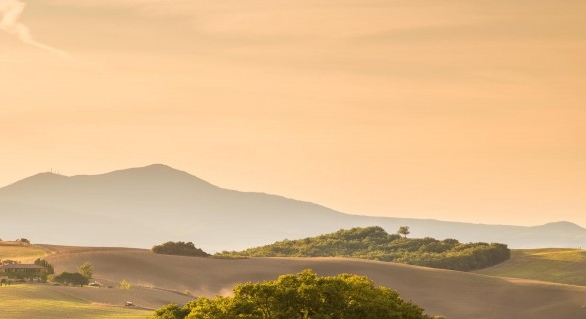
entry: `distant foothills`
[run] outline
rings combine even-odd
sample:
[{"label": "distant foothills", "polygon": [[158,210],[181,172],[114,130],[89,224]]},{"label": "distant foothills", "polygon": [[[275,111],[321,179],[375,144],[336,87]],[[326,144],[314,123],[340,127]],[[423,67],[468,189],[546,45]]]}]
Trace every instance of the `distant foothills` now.
[{"label": "distant foothills", "polygon": [[570,247],[578,248],[586,245],[586,229],[569,222],[556,222],[534,227],[474,224],[423,219],[363,216],[346,214],[316,204],[263,193],[242,192],[218,187],[185,172],[160,164],[145,167],[126,169],[98,175],[65,176],[51,173],[41,173],[16,182],[0,189],[0,233],[3,238],[19,238],[25,235],[33,242],[63,245],[90,246],[119,246],[149,248],[158,243],[174,240],[183,240],[193,242],[206,251],[241,250],[288,239],[299,239],[356,227],[380,226],[389,232],[409,224],[412,237],[432,237],[440,240],[455,238],[464,243],[471,242],[502,243],[511,248]]}]

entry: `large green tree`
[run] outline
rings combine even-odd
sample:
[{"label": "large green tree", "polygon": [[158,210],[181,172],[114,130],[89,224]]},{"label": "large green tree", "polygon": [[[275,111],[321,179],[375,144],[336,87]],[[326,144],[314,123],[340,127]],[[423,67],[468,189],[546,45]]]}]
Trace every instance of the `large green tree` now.
[{"label": "large green tree", "polygon": [[190,309],[187,307],[180,307],[179,305],[175,304],[169,304],[160,308],[155,311],[155,315],[151,318],[164,319],[171,319],[184,318],[190,313]]},{"label": "large green tree", "polygon": [[423,309],[412,303],[404,301],[395,290],[384,287],[376,287],[372,281],[365,277],[347,274],[330,277],[320,277],[310,270],[306,270],[296,274],[280,276],[277,280],[260,283],[245,283],[234,287],[234,297],[217,297],[212,299],[200,297],[181,308],[175,305],[169,305],[157,310],[153,319],[234,319],[238,318],[263,319],[428,319],[433,317],[424,314]]},{"label": "large green tree", "polygon": [[396,232],[400,235],[403,235],[405,239],[410,233],[409,228],[409,226],[400,226],[398,231]]},{"label": "large green tree", "polygon": [[68,285],[69,284],[76,286],[80,286],[87,285],[89,282],[88,278],[77,272],[75,273],[63,272],[53,278],[53,281]]},{"label": "large green tree", "polygon": [[45,267],[47,269],[46,274],[54,274],[54,267],[48,262],[44,259],[38,258],[34,261],[34,264]]},{"label": "large green tree", "polygon": [[90,280],[93,278],[94,268],[93,270],[93,266],[90,262],[86,262],[78,267],[78,272],[89,280]]}]

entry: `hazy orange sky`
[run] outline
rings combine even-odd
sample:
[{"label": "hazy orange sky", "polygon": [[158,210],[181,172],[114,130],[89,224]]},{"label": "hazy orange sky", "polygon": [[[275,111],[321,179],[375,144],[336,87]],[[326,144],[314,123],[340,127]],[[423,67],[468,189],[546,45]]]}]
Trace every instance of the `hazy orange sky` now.
[{"label": "hazy orange sky", "polygon": [[51,169],[66,175],[101,173],[160,162],[186,171],[219,186],[244,191],[261,191],[314,202],[348,213],[506,224],[533,225],[566,219],[586,227],[586,0],[533,0],[449,1],[387,0],[250,0],[0,0],[0,186]]}]

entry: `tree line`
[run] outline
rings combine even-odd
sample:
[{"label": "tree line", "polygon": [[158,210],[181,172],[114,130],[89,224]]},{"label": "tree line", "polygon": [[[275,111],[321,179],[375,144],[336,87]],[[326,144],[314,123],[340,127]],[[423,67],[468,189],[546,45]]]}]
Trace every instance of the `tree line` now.
[{"label": "tree line", "polygon": [[410,233],[405,225],[398,230],[404,237],[398,234],[389,234],[382,227],[374,226],[363,228],[353,228],[319,236],[295,240],[284,240],[268,245],[247,249],[243,251],[221,252],[219,256],[249,257],[349,257],[402,263],[437,268],[466,271],[488,267],[504,261],[510,258],[510,251],[506,244],[494,243],[461,243],[455,239],[438,240],[430,237],[420,238],[407,238],[406,235]]}]

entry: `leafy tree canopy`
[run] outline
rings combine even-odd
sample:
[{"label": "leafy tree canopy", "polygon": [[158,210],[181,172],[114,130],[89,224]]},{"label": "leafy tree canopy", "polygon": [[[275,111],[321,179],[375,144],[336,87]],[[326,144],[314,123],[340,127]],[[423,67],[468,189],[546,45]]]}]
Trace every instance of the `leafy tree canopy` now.
[{"label": "leafy tree canopy", "polygon": [[46,268],[47,270],[46,274],[54,274],[54,268],[50,263],[43,259],[39,258],[34,261],[35,266],[36,265],[38,265]]},{"label": "leafy tree canopy", "polygon": [[283,257],[287,256],[302,257],[351,257],[403,263],[438,268],[467,271],[491,266],[506,260],[510,257],[510,251],[505,244],[470,243],[464,244],[454,239],[437,240],[429,237],[416,239],[402,237],[398,234],[388,234],[383,228],[376,226],[363,228],[354,228],[316,237],[297,240],[285,240],[269,245],[253,248],[238,252],[221,252],[220,256],[261,257]]},{"label": "leafy tree canopy", "polygon": [[199,248],[196,248],[192,242],[188,242],[186,243],[181,241],[175,242],[169,241],[161,245],[157,245],[153,246],[151,250],[155,253],[159,254],[176,255],[189,256],[202,257],[206,257],[210,255]]},{"label": "leafy tree canopy", "polygon": [[407,226],[401,226],[397,232],[399,235],[403,235],[405,238],[410,234],[409,227]]},{"label": "leafy tree canopy", "polygon": [[88,280],[92,279],[94,270],[93,269],[93,265],[89,262],[85,262],[85,263],[79,266],[78,272],[88,279]]},{"label": "leafy tree canopy", "polygon": [[53,281],[58,282],[64,284],[69,284],[77,286],[78,285],[80,286],[87,285],[89,282],[88,278],[77,272],[73,273],[65,272],[53,277]]},{"label": "leafy tree canopy", "polygon": [[280,276],[277,280],[260,283],[246,283],[236,286],[233,290],[233,297],[216,297],[212,299],[201,297],[182,307],[175,305],[167,305],[157,310],[151,319],[225,319],[247,318],[278,319],[331,319],[335,318],[352,319],[431,319],[421,307],[403,300],[396,291],[388,288],[375,286],[373,282],[365,277],[347,274],[330,277],[319,277],[309,269],[296,274]]}]

